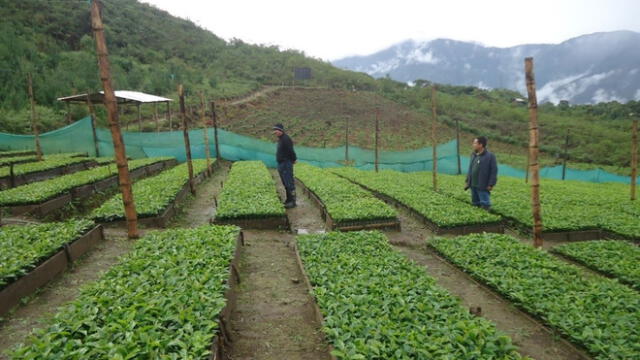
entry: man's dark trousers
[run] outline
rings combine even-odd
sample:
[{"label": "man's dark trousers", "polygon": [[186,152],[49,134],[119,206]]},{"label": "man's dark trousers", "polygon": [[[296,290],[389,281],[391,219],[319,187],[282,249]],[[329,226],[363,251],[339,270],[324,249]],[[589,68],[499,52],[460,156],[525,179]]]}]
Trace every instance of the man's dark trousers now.
[{"label": "man's dark trousers", "polygon": [[279,162],[277,166],[278,172],[286,191],[286,198],[285,202],[288,202],[294,199],[295,193],[295,185],[293,173],[293,165],[291,161],[285,160],[286,161]]}]

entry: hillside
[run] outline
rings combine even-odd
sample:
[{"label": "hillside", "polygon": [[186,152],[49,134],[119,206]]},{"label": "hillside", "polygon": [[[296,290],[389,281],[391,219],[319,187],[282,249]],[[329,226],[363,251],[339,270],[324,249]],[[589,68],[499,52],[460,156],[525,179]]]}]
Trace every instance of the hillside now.
[{"label": "hillside", "polygon": [[[149,92],[174,98],[177,84],[183,83],[187,91],[187,101],[192,120],[197,119],[198,92],[204,92],[207,98],[221,99],[218,103],[233,104],[233,98],[242,98],[267,86],[288,86],[225,108],[227,117],[222,114],[222,127],[243,134],[271,140],[268,129],[275,121],[287,124],[299,145],[334,147],[343,145],[345,116],[351,117],[350,141],[354,145],[372,149],[374,110],[378,104],[381,112],[381,148],[389,150],[405,150],[430,145],[430,81],[416,80],[412,87],[389,78],[374,79],[368,75],[339,69],[296,51],[281,51],[276,47],[248,45],[239,40],[226,41],[186,20],[176,18],[163,11],[137,1],[107,0],[103,10],[116,88]],[[27,72],[33,73],[41,130],[48,131],[66,125],[64,108],[55,101],[56,97],[100,88],[89,24],[89,8],[86,2],[29,0],[19,2],[0,0],[0,15],[3,19],[0,29],[0,132],[31,133],[25,79]],[[566,132],[571,127],[570,160],[622,168],[629,165],[628,145],[629,112],[640,113],[640,102],[619,103],[615,101],[596,105],[555,105],[548,103],[540,107],[541,141],[546,164],[559,163]],[[439,85],[438,110],[441,124],[440,142],[453,139],[455,119],[459,120],[462,130],[462,153],[466,154],[473,135],[487,135],[491,140],[491,147],[510,163],[522,167],[526,164],[525,149],[528,139],[526,106],[511,101],[524,95],[511,90],[485,90],[470,86]],[[295,84],[292,90],[292,69],[297,66],[312,67],[313,79]],[[123,107],[121,121],[128,130],[137,131],[135,107]],[[143,131],[155,131],[152,106],[143,106]],[[72,106],[72,119],[79,119],[87,114],[85,106]],[[160,108],[160,129],[169,129],[169,124]],[[98,106],[99,126],[106,126],[104,110]],[[175,103],[173,129],[178,127]]]},{"label": "hillside", "polygon": [[[263,84],[290,84],[293,80],[293,67],[311,67],[313,78],[303,85],[368,89],[374,88],[374,80],[367,75],[341,70],[325,62],[307,57],[299,51],[282,51],[275,47],[249,45],[236,39],[227,42],[187,20],[178,18],[149,5],[129,0],[105,0],[103,14],[115,87],[119,89],[129,89],[161,95],[173,95],[179,83],[185,84],[188,95],[203,91],[211,97],[234,97],[254,90]],[[55,101],[57,97],[100,88],[96,60],[90,26],[89,7],[87,1],[0,0],[0,78],[0,118],[16,118],[28,107],[26,84],[27,73],[33,73],[36,102],[59,112],[63,106]],[[22,128],[9,127],[0,125],[0,131],[21,132]],[[55,127],[58,123],[45,118],[45,124]]]},{"label": "hillside", "polygon": [[[273,142],[270,127],[277,122],[283,122],[298,145],[322,147],[344,146],[346,118],[349,117],[350,145],[372,149],[374,144],[375,108],[380,108],[380,148],[401,151],[431,145],[431,117],[430,88],[420,89],[404,89],[395,93],[390,89],[382,93],[325,89],[280,89],[239,106],[228,106],[220,121],[222,128]],[[440,86],[438,94],[438,143],[455,139],[455,118],[459,121],[461,129],[461,154],[468,155],[473,137],[484,134],[490,138],[490,148],[499,153],[504,162],[522,168],[526,166],[526,147],[528,143],[528,112],[526,106],[510,103],[510,92]],[[607,170],[626,174],[627,170],[621,168],[629,165],[628,128],[632,122],[622,114],[618,120],[601,114],[616,113],[606,103],[596,107],[590,106],[559,109],[551,105],[541,107],[539,118],[541,125],[540,139],[544,165],[560,164],[567,126],[572,130],[569,150],[570,162],[574,168],[590,168],[596,164],[609,166]],[[618,113],[625,113],[630,105],[620,105]]]},{"label": "hillside", "polygon": [[632,100],[640,100],[640,47],[640,33],[628,31],[616,31],[584,35],[556,44],[527,44],[506,48],[488,47],[477,43],[442,39],[421,42],[408,40],[367,56],[357,56],[336,60],[332,64],[345,69],[364,72],[376,77],[388,76],[397,81],[412,82],[418,79],[427,79],[440,83],[456,85],[467,85],[485,88],[505,88],[521,92],[526,92],[522,73],[524,57],[535,56],[539,102],[549,101],[557,104],[563,100],[578,104],[606,102],[612,101],[625,102]]}]

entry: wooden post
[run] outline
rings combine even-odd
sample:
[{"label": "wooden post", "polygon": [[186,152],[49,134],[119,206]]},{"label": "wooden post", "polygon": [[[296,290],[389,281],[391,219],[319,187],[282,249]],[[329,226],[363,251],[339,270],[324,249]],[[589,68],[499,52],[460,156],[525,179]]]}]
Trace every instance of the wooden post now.
[{"label": "wooden post", "polygon": [[167,104],[167,115],[169,123],[169,131],[172,131],[172,122],[170,101],[167,101],[166,106]]},{"label": "wooden post", "polygon": [[119,123],[117,102],[111,80],[109,61],[103,25],[100,13],[100,0],[93,0],[91,10],[92,27],[96,41],[96,49],[101,80],[104,88],[104,101],[108,114],[109,127],[111,131],[118,172],[120,189],[121,189],[127,224],[129,238],[138,238],[137,221],[137,216],[129,174],[128,164],[125,151],[125,147],[120,129]]},{"label": "wooden post", "polygon": [[380,109],[376,107],[375,128],[375,171],[378,172],[379,170],[379,121]]},{"label": "wooden post", "polygon": [[215,145],[216,157],[219,161],[221,158],[220,149],[219,145],[218,132],[217,115],[216,110],[215,103],[213,100],[211,103],[212,112],[212,116],[214,129],[214,137]]},{"label": "wooden post", "polygon": [[533,58],[529,57],[525,59],[525,67],[526,83],[529,103],[530,123],[530,138],[529,147],[531,174],[531,191],[532,213],[534,222],[533,229],[533,235],[534,247],[539,248],[543,246],[542,231],[542,225],[540,199],[539,167],[538,160],[539,145],[538,141],[539,139],[537,113],[537,99],[535,82],[535,78],[533,70]]},{"label": "wooden post", "polygon": [[[10,187],[13,188],[16,186],[15,183],[14,163],[10,163],[12,164],[9,164],[10,170]],[[1,214],[1,210],[0,212]]]},{"label": "wooden post", "polygon": [[95,156],[99,158],[99,146],[97,138],[96,125],[96,118],[95,111],[94,107],[90,98],[90,93],[91,92],[87,91],[87,97],[86,99],[89,112],[91,119],[92,131],[95,149]]},{"label": "wooden post", "polygon": [[138,127],[138,131],[140,132],[142,131],[142,127],[141,110],[141,103],[137,103],[137,115]]},{"label": "wooden post", "polygon": [[187,124],[186,110],[185,106],[184,95],[184,90],[182,84],[178,85],[178,90],[180,105],[180,112],[182,120],[183,133],[186,152],[186,160],[188,165],[189,181],[190,190],[193,195],[196,195],[193,179],[193,169],[191,155],[190,143]]},{"label": "wooden post", "polygon": [[638,172],[638,120],[637,118],[633,120],[632,131],[632,143],[631,166],[631,190],[630,188],[631,194],[630,198],[632,201],[636,200],[636,188]]},{"label": "wooden post", "polygon": [[525,183],[528,183],[529,175],[529,170],[531,161],[530,160],[530,153],[531,152],[527,151],[527,164],[525,170]]},{"label": "wooden post", "polygon": [[228,114],[228,100],[226,97],[223,102],[222,108],[224,116],[225,121],[229,124],[231,124],[231,120]]},{"label": "wooden post", "polygon": [[205,113],[205,105],[204,94],[200,92],[200,100],[201,104],[200,105],[200,114],[203,127],[205,147],[205,151],[207,164],[207,170],[210,175],[212,170],[211,166],[210,151],[208,131],[208,127],[206,122]]},{"label": "wooden post", "polygon": [[461,167],[460,146],[460,133],[459,120],[456,116],[456,144],[457,164],[457,169],[458,167],[457,174],[461,176]]},{"label": "wooden post", "polygon": [[72,120],[71,116],[70,103],[68,102],[66,102],[66,108],[67,112],[66,114],[67,120],[67,124],[71,124]]},{"label": "wooden post", "polygon": [[567,129],[567,132],[565,142],[563,158],[562,178],[562,180],[565,180],[566,176],[566,169],[568,157],[569,137],[570,133],[570,129]]},{"label": "wooden post", "polygon": [[36,157],[38,161],[42,161],[42,150],[40,145],[39,132],[37,121],[37,115],[35,106],[35,102],[33,90],[32,79],[31,73],[28,73],[28,90],[30,99],[31,109],[31,122],[32,128],[34,135],[36,151]]},{"label": "wooden post", "polygon": [[347,115],[346,118],[345,137],[345,165],[348,165],[349,159],[349,115]]},{"label": "wooden post", "polygon": [[437,138],[436,134],[437,130],[437,118],[436,101],[437,91],[435,85],[433,85],[431,94],[432,116],[432,153],[433,161],[432,176],[433,190],[437,192]]},{"label": "wooden post", "polygon": [[158,102],[154,103],[154,119],[156,127],[156,132],[159,132],[159,125],[158,108]]}]

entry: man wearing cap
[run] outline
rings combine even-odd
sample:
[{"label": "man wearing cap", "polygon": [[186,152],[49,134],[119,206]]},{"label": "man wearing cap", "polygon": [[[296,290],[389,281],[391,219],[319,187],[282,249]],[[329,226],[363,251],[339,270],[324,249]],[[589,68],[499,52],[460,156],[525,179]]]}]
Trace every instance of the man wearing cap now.
[{"label": "man wearing cap", "polygon": [[284,203],[285,208],[292,208],[296,206],[296,201],[295,186],[293,172],[293,166],[296,162],[297,158],[291,138],[285,133],[284,126],[280,123],[273,126],[273,132],[278,138],[277,150],[276,155],[277,167],[281,180],[286,191],[286,199]]},{"label": "man wearing cap", "polygon": [[491,208],[490,194],[497,182],[497,161],[495,155],[487,150],[487,138],[483,136],[475,138],[472,145],[474,150],[471,156],[464,190],[471,189],[472,201],[472,205],[488,210]]}]

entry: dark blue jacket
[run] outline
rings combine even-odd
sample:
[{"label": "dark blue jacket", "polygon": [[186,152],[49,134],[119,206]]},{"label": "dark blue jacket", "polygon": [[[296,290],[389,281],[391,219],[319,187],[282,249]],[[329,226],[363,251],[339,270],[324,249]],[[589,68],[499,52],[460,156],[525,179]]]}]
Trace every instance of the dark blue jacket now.
[{"label": "dark blue jacket", "polygon": [[278,141],[276,155],[276,159],[277,163],[281,163],[287,161],[289,161],[293,163],[297,161],[297,157],[293,147],[293,143],[290,137],[285,133],[281,135]]},{"label": "dark blue jacket", "polygon": [[471,178],[472,164],[479,156],[480,162],[479,167],[478,188],[484,190],[490,186],[492,187],[496,185],[497,179],[497,161],[494,154],[485,149],[485,150],[480,156],[474,152],[471,154],[468,172],[467,173],[466,183],[469,187],[471,184]]}]

